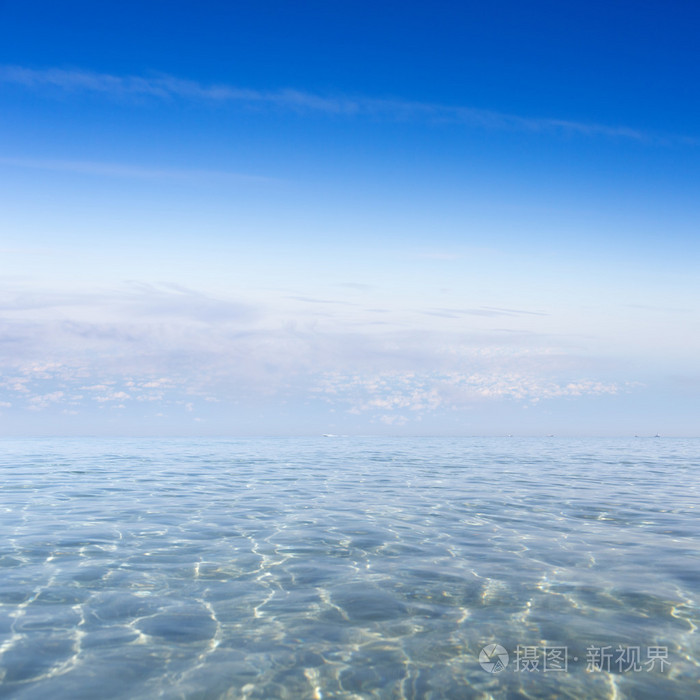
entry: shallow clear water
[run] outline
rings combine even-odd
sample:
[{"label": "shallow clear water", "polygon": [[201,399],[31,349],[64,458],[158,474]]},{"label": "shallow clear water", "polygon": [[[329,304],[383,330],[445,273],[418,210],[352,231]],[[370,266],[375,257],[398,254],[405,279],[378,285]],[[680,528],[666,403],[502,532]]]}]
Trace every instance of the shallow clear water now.
[{"label": "shallow clear water", "polygon": [[[679,698],[700,697],[700,599],[699,440],[379,439],[326,438],[225,440],[48,440],[0,441],[0,696],[31,699],[124,698]],[[508,666],[494,674],[490,656],[478,658],[483,647],[498,643],[508,652]],[[553,670],[552,647],[565,648],[566,670]],[[608,646],[609,654],[592,670],[595,650]],[[537,669],[522,670],[528,654],[539,657]]]}]

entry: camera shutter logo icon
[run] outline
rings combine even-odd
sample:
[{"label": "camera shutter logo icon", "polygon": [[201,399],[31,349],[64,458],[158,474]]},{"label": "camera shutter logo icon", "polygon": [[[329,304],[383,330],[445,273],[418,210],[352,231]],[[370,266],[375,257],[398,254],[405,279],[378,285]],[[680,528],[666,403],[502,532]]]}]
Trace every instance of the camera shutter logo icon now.
[{"label": "camera shutter logo icon", "polygon": [[490,673],[498,673],[504,670],[507,666],[509,662],[509,654],[505,648],[498,644],[493,643],[483,647],[479,654],[479,663],[484,670]]}]

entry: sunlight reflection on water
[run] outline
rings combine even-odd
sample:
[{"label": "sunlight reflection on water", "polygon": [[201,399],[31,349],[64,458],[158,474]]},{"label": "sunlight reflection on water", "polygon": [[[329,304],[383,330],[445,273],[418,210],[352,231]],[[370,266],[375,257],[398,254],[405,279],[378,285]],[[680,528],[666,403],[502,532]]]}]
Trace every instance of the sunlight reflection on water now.
[{"label": "sunlight reflection on water", "polygon": [[[332,438],[221,440],[2,440],[2,496],[0,500],[0,696],[24,698],[397,698],[692,697],[700,688],[699,645],[698,440],[428,439]],[[644,663],[651,647],[668,649],[665,669],[626,670],[614,658],[600,672],[589,669],[590,647],[639,648]],[[567,670],[519,670],[518,644],[546,655],[545,648],[567,647]],[[510,659],[502,673],[488,673],[479,663],[479,652],[491,642],[504,646]]]}]

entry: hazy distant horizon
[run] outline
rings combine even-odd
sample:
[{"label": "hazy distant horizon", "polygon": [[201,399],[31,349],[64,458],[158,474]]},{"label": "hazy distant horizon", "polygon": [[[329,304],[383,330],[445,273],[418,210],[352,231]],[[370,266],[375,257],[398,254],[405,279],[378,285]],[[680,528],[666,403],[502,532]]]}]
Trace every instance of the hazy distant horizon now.
[{"label": "hazy distant horizon", "polygon": [[226,441],[266,439],[295,440],[334,439],[367,440],[424,440],[506,440],[510,439],[539,440],[555,439],[566,440],[607,440],[620,441],[641,439],[698,440],[700,436],[694,435],[627,435],[519,434],[417,434],[384,433],[366,434],[240,434],[193,434],[189,435],[173,434],[147,434],[46,434],[0,435],[0,439],[5,441],[74,439],[79,440],[141,440],[168,441],[172,440],[195,441],[199,440]]}]

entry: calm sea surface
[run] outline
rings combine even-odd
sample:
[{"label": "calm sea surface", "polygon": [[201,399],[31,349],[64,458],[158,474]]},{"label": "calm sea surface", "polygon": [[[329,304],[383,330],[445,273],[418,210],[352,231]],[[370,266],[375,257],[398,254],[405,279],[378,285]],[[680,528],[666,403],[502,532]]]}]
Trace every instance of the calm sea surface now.
[{"label": "calm sea surface", "polygon": [[428,439],[311,439],[185,440],[99,440],[95,439],[0,441],[0,697],[51,700],[90,698],[388,698],[700,698],[700,478],[700,440]]}]

